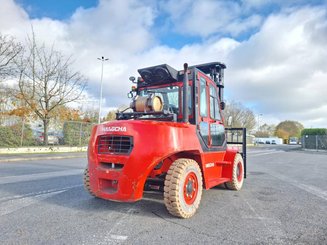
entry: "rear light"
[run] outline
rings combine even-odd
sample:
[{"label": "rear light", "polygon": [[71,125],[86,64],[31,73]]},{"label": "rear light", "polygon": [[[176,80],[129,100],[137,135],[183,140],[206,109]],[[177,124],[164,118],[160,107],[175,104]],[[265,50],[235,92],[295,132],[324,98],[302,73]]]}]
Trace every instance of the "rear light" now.
[{"label": "rear light", "polygon": [[109,135],[101,135],[103,136],[99,136],[98,145],[98,153],[101,154],[129,154],[131,151],[133,147],[133,137],[129,136]]}]

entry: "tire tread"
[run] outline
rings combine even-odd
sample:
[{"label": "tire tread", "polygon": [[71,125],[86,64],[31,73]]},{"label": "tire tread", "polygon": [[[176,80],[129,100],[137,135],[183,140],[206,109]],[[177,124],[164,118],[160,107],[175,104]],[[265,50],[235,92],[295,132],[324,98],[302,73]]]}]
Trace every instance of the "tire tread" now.
[{"label": "tire tread", "polygon": [[88,193],[93,196],[96,197],[95,193],[91,190],[89,176],[89,171],[87,167],[84,171],[83,183],[84,185],[85,191],[86,189]]},{"label": "tire tread", "polygon": [[[202,190],[202,175],[201,170],[197,162],[192,159],[180,158],[175,161],[170,167],[168,171],[165,179],[164,188],[164,202],[169,213],[175,216],[182,218],[188,218],[192,217],[195,213],[198,207],[201,200]],[[179,195],[180,181],[182,181],[182,176],[185,170],[190,164],[196,167],[200,177],[198,180],[199,190],[198,194],[199,196],[199,201],[195,205],[194,211],[189,213],[185,211],[182,207],[179,199]]]},{"label": "tire tread", "polygon": [[241,161],[243,165],[243,172],[244,170],[244,165],[242,156],[238,153],[235,156],[233,164],[232,176],[232,180],[228,182],[224,183],[224,184],[227,189],[238,191],[242,188],[243,183],[244,179],[244,176],[243,178],[241,186],[237,178],[237,165],[239,161]]}]

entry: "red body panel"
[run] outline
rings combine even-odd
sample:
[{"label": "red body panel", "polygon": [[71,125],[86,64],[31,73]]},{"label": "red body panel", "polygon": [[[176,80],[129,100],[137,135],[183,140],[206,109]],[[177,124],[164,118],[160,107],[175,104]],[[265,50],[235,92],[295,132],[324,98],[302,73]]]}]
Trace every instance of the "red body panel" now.
[{"label": "red body panel", "polygon": [[[100,198],[127,202],[136,201],[142,198],[145,181],[152,174],[156,173],[154,169],[157,164],[164,160],[163,173],[170,162],[177,158],[176,154],[180,157],[187,157],[195,159],[199,164],[202,170],[204,182],[204,187],[207,189],[230,180],[231,176],[231,163],[237,151],[232,149],[232,150],[217,152],[203,152],[196,134],[196,126],[191,124],[172,122],[167,122],[140,120],[124,120],[105,123],[98,125],[93,128],[88,150],[88,165],[90,176],[90,185],[93,192]],[[133,136],[133,150],[128,154],[99,154],[98,149],[98,138],[102,135]],[[118,165],[122,168],[108,168],[103,165],[111,163]],[[108,128],[117,127],[114,131],[108,132]],[[172,160],[166,161],[168,157]]]}]

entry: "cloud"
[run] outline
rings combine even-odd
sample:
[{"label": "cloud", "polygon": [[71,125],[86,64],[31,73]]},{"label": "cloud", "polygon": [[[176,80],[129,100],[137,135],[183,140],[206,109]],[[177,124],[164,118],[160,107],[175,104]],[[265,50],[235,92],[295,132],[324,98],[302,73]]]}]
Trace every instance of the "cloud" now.
[{"label": "cloud", "polygon": [[104,47],[108,46],[114,51],[117,46],[121,54],[123,49],[126,53],[132,53],[142,51],[151,44],[152,37],[148,30],[153,25],[154,15],[153,9],[135,0],[122,1],[118,0],[113,0],[111,1],[100,1],[100,5],[95,8],[87,9],[78,9],[74,14],[68,23],[69,27],[69,33],[72,39],[79,44],[92,48],[96,46]]},{"label": "cloud", "polygon": [[[106,107],[116,107],[129,102],[126,96],[131,84],[128,80],[128,76],[137,75],[136,69],[158,64],[167,63],[178,69],[182,69],[183,63],[187,62],[191,65],[215,61],[227,63],[225,90],[227,99],[239,101],[251,107],[258,113],[264,114],[263,118],[275,122],[282,120],[300,120],[306,127],[315,126],[327,127],[327,97],[324,93],[327,89],[327,50],[325,46],[327,42],[327,18],[326,7],[294,6],[295,3],[286,5],[276,0],[265,3],[255,0],[239,2],[223,1],[198,1],[182,0],[177,2],[169,0],[154,5],[152,1],[138,1],[134,0],[122,1],[116,0],[100,1],[98,6],[88,9],[78,8],[70,19],[62,21],[47,18],[30,19],[27,13],[12,0],[3,0],[0,16],[0,32],[16,36],[23,41],[30,32],[32,24],[38,39],[50,45],[54,42],[56,47],[68,55],[73,54],[76,60],[75,68],[81,71],[89,80],[88,93],[93,100],[98,98],[100,84],[101,64],[96,58],[104,56],[110,60],[104,64],[104,94]],[[164,22],[169,22],[169,26],[186,36],[193,35],[201,36],[201,41],[176,48],[160,44],[160,26],[155,25],[158,18],[166,18]],[[272,12],[265,16],[260,12],[268,4],[278,4],[281,10]],[[244,40],[235,37],[249,31],[249,38]]]},{"label": "cloud", "polygon": [[[327,16],[326,9],[305,7],[300,9],[290,9],[282,13],[272,15],[267,18],[260,31],[251,37],[249,40],[242,43],[229,54],[228,62],[231,66],[231,70],[227,73],[234,82],[230,88],[234,93],[234,95],[242,101],[248,101],[256,104],[260,111],[265,111],[268,116],[274,115],[280,118],[290,117],[301,118],[307,125],[311,124],[310,118],[305,116],[315,108],[317,112],[322,113],[319,117],[324,117],[327,113],[326,107],[327,101],[325,94],[327,90],[327,69],[327,51],[323,40],[327,39],[326,31],[326,27]],[[327,125],[327,119],[326,117],[323,124]]]},{"label": "cloud", "polygon": [[88,9],[78,8],[69,20],[65,21],[60,21],[47,18],[34,19],[30,19],[27,13],[12,0],[3,0],[4,4],[2,5],[0,19],[2,33],[12,35],[22,42],[26,41],[27,35],[31,35],[31,27],[33,27],[37,40],[50,46],[54,44],[56,49],[61,51],[68,56],[73,55],[75,61],[75,68],[83,73],[87,78],[89,82],[88,91],[91,96],[98,98],[98,93],[100,85],[101,64],[96,58],[103,56],[110,59],[104,66],[104,96],[113,98],[107,101],[109,106],[116,105],[120,103],[124,103],[121,96],[123,90],[125,95],[130,86],[128,77],[132,71],[129,67],[129,61],[133,56],[143,52],[154,44],[154,39],[149,30],[153,23],[155,10],[144,3],[134,0],[121,1],[117,0],[108,1],[104,0],[100,1],[98,6]]},{"label": "cloud", "polygon": [[262,19],[260,15],[247,15],[239,2],[229,1],[215,1],[207,0],[199,1],[185,0],[181,1],[177,4],[175,0],[169,0],[162,5],[163,10],[167,12],[171,19],[171,24],[176,31],[188,35],[192,35],[206,37],[216,33],[227,34],[231,34],[232,36],[236,36],[242,33],[257,27],[261,24]]},{"label": "cloud", "polygon": [[5,1],[1,1],[0,16],[1,19],[0,24],[0,29],[2,32],[6,32],[11,34],[13,35],[18,33],[16,32],[22,32],[16,27],[20,26],[24,26],[28,20],[28,16],[26,12],[21,8],[17,5],[15,3],[13,0],[3,0]]}]

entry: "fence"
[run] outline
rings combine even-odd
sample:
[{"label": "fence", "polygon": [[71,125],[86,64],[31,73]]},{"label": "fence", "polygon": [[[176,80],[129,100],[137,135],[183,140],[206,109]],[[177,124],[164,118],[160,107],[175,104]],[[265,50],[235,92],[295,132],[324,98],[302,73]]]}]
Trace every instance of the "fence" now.
[{"label": "fence", "polygon": [[229,145],[237,146],[243,158],[244,164],[244,178],[246,178],[247,158],[247,154],[246,150],[247,140],[246,128],[226,128],[227,142],[228,146]]},{"label": "fence", "polygon": [[92,126],[95,124],[83,122],[78,122],[68,121],[70,122],[65,122],[63,126],[63,141],[65,145],[74,146],[83,146],[87,145],[89,141],[92,128]]},{"label": "fence", "polygon": [[[39,146],[43,145],[43,137],[44,137],[42,128],[38,127],[32,129],[31,125],[23,121],[17,122],[4,125],[0,125],[0,147],[16,147]],[[77,121],[67,121],[61,124],[57,124],[56,127],[49,129],[48,136],[49,145],[79,146],[86,146],[89,140],[92,128],[94,124],[92,123]]]},{"label": "fence", "polygon": [[327,150],[327,135],[306,135],[301,138],[302,148],[307,149],[323,150]]}]

